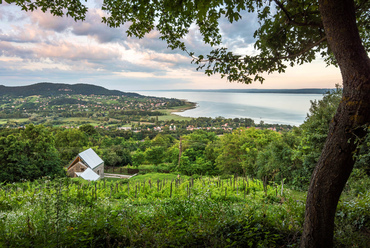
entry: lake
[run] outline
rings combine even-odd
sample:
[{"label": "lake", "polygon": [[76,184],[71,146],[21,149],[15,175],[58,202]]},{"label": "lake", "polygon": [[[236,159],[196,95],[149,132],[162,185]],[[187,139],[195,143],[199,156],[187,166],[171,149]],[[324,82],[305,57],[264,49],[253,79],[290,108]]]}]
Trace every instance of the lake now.
[{"label": "lake", "polygon": [[311,105],[310,100],[322,100],[323,94],[303,94],[281,93],[236,93],[224,92],[202,91],[195,91],[136,91],[137,93],[148,96],[165,97],[170,98],[185,99],[191,102],[197,102],[197,108],[175,113],[182,116],[195,117],[211,117],[213,118],[221,116],[227,118],[252,118],[257,124],[261,121],[272,124],[289,124],[298,126],[304,122]]}]

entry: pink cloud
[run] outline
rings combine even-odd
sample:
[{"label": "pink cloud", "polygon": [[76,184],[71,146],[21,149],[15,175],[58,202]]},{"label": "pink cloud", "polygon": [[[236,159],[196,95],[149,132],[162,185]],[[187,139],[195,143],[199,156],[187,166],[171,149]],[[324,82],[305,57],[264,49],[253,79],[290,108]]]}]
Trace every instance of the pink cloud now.
[{"label": "pink cloud", "polygon": [[92,45],[88,46],[84,45],[79,45],[75,43],[72,43],[65,41],[59,43],[53,44],[42,44],[38,46],[34,49],[35,53],[40,58],[58,59],[77,60],[90,60],[94,61],[103,60],[112,60],[117,59],[121,56],[116,50],[109,48],[96,46]]},{"label": "pink cloud", "polygon": [[56,32],[62,32],[73,25],[74,21],[72,18],[68,17],[65,16],[61,17],[54,16],[48,12],[43,13],[41,10],[37,10],[32,12],[28,12],[32,23],[37,23],[39,27],[43,29],[52,30]]}]

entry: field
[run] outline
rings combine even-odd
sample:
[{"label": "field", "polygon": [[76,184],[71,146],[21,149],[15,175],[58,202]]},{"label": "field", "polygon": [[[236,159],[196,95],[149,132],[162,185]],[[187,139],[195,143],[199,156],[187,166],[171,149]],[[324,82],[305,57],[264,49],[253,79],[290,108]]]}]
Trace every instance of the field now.
[{"label": "field", "polygon": [[7,123],[8,122],[15,122],[20,124],[21,125],[29,121],[29,119],[27,118],[18,118],[14,119],[0,119],[0,125],[3,125]]},{"label": "field", "polygon": [[[197,179],[169,174],[146,174],[126,180],[102,180],[95,182],[88,182],[78,179],[67,178],[52,180],[45,179],[37,181],[3,185],[0,191],[0,247],[151,247],[274,247],[297,246],[303,221],[304,205],[304,196],[288,189],[281,190],[281,185],[267,185],[260,181],[248,178],[233,178],[206,177]],[[343,202],[339,209],[344,216],[338,220],[346,220],[345,225],[359,217],[354,211],[364,207],[362,202],[352,201],[350,211]],[[344,244],[343,237],[351,236],[351,231],[341,235],[337,232],[336,241]],[[361,248],[363,240],[351,237],[350,242]]]},{"label": "field", "polygon": [[[170,113],[170,114],[163,115],[158,117],[158,120],[161,121],[167,121],[174,120],[176,121],[189,120],[193,118],[189,117],[185,117],[178,115]],[[176,112],[175,110],[174,112]]]},{"label": "field", "polygon": [[182,112],[189,109],[195,108],[194,104],[187,102],[185,106],[175,107],[163,110],[159,110],[160,112],[165,113],[165,115],[159,116],[158,119],[159,121],[163,121],[172,120],[172,119],[176,121],[187,120],[191,119],[191,117],[185,117],[178,115],[172,113],[177,112]]}]

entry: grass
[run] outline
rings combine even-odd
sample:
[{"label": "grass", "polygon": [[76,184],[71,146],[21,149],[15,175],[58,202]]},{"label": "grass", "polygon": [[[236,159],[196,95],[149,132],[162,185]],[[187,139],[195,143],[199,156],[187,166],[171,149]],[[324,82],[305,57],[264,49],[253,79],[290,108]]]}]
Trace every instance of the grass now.
[{"label": "grass", "polygon": [[192,119],[192,117],[185,117],[174,114],[170,114],[168,115],[158,116],[158,120],[161,121],[168,121],[173,120],[177,121],[188,120]]},{"label": "grass", "polygon": [[27,118],[18,118],[16,119],[0,119],[0,124],[7,124],[5,123],[9,122],[24,123],[30,120]]},{"label": "grass", "polygon": [[185,104],[187,105],[182,106],[172,107],[168,109],[161,110],[157,110],[159,111],[165,114],[166,115],[158,116],[158,120],[163,121],[174,120],[178,121],[185,120],[189,120],[193,118],[191,117],[185,117],[178,115],[172,113],[175,112],[182,112],[186,110],[191,109],[195,107],[193,104],[189,103]]},{"label": "grass", "polygon": [[289,193],[292,198],[302,202],[305,202],[307,197],[307,192],[305,191],[290,190],[288,187],[285,191],[289,192]]},{"label": "grass", "polygon": [[[62,126],[69,125],[67,126],[74,125],[89,124],[93,126],[97,126],[102,124],[102,122],[92,119],[84,117],[70,117],[66,118],[59,118],[55,121],[61,122],[61,124],[55,125],[52,126]],[[52,119],[51,122],[53,121]]]},{"label": "grass", "polygon": [[[135,177],[130,178],[130,181],[146,181],[150,179],[151,180],[173,180],[178,179],[178,174],[174,173],[175,174],[161,173],[146,173],[148,174],[133,176]],[[187,180],[191,177],[185,176],[181,176],[182,179]]]}]

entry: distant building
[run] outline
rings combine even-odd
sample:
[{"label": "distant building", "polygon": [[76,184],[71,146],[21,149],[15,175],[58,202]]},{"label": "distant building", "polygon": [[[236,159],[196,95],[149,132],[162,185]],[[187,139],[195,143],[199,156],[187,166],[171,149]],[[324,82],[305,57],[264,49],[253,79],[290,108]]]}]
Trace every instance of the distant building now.
[{"label": "distant building", "polygon": [[104,161],[97,155],[93,149],[90,148],[78,154],[74,160],[72,161],[68,167],[67,172],[68,176],[73,177],[80,177],[86,180],[94,181],[99,179],[100,178],[104,178]]}]

